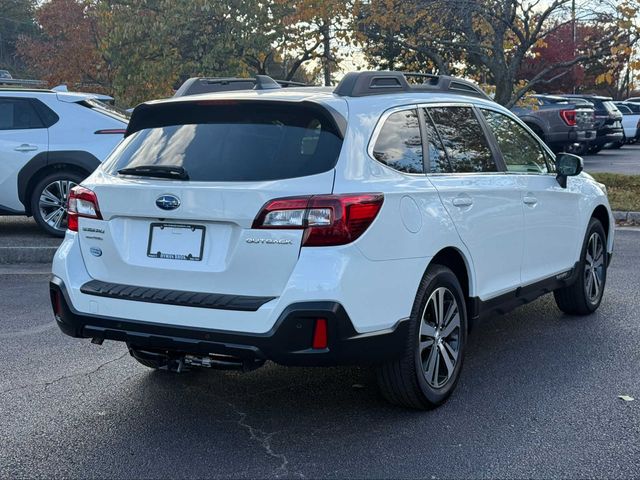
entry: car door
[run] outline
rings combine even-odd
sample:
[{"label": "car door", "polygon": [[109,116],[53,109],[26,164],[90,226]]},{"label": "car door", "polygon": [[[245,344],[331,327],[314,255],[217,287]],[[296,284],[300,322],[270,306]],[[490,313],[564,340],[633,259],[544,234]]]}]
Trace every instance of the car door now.
[{"label": "car door", "polygon": [[575,179],[569,179],[567,188],[562,188],[556,180],[551,158],[541,144],[527,129],[514,119],[502,113],[488,109],[480,109],[500,148],[503,159],[510,177],[518,179],[524,187],[522,201],[524,208],[524,245],[521,276],[524,286],[569,270],[577,259],[577,253],[582,243],[582,233],[579,222],[579,186]]},{"label": "car door", "polygon": [[462,240],[471,254],[476,280],[476,289],[481,300],[486,300],[516,289],[521,283],[520,275],[523,247],[523,225],[522,188],[517,178],[505,174],[499,163],[499,159],[489,142],[475,109],[471,106],[449,105],[424,107],[425,129],[429,144],[429,179],[439,193],[446,210],[451,217]]},{"label": "car door", "polygon": [[18,197],[17,176],[20,171],[33,157],[42,152],[46,152],[48,148],[48,131],[42,119],[30,99],[24,98],[0,97],[0,210],[5,210],[5,213],[16,213],[24,211],[24,207]]}]

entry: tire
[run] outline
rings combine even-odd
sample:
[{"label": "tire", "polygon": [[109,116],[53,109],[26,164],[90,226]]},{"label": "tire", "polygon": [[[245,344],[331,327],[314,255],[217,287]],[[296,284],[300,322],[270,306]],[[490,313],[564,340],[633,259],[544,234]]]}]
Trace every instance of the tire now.
[{"label": "tire", "polygon": [[627,141],[626,136],[624,136],[622,140],[615,142],[612,143],[610,147],[612,149],[619,149],[625,145]]},{"label": "tire", "polygon": [[[444,403],[454,390],[459,378],[463,362],[467,335],[467,315],[463,291],[457,278],[449,268],[441,265],[431,265],[420,283],[409,320],[410,324],[409,333],[402,356],[377,368],[377,379],[382,395],[392,403],[411,408],[426,410],[434,408]],[[434,306],[440,304],[440,298],[443,306],[440,316]],[[456,313],[451,310],[455,302]],[[439,322],[440,328],[435,327]]]},{"label": "tire", "polygon": [[572,144],[565,148],[565,152],[580,156],[587,154],[589,147],[588,143],[584,142],[582,143]]},{"label": "tire", "polygon": [[589,223],[581,254],[578,270],[577,280],[571,285],[554,291],[555,300],[559,309],[565,313],[572,315],[588,315],[594,312],[600,305],[606,284],[607,266],[606,234],[600,221],[592,217]]},{"label": "tire", "polygon": [[596,146],[592,146],[590,147],[588,152],[591,154],[596,154],[600,152],[604,147],[604,145],[598,145]]},{"label": "tire", "polygon": [[31,193],[30,202],[31,212],[35,220],[39,227],[52,236],[63,237],[67,227],[67,209],[66,202],[70,189],[79,184],[86,176],[76,171],[61,170],[52,173],[41,179],[34,187]]}]

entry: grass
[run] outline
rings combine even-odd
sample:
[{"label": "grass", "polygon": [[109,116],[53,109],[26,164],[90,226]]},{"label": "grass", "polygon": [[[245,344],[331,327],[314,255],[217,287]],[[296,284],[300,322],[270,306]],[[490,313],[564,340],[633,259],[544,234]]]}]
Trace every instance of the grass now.
[{"label": "grass", "polygon": [[609,200],[612,210],[627,211],[640,211],[640,175],[628,175],[609,173],[592,173],[591,175],[598,181],[606,185],[608,193]]}]

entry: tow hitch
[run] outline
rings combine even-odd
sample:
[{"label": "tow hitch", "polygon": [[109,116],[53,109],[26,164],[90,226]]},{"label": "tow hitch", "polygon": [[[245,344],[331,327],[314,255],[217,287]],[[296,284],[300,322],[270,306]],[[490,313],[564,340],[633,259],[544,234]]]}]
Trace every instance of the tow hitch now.
[{"label": "tow hitch", "polygon": [[159,352],[135,348],[130,346],[129,351],[132,356],[138,360],[149,361],[153,362],[158,365],[160,369],[180,373],[188,371],[194,368],[209,368],[221,370],[238,370],[246,372],[257,369],[265,363],[265,360],[256,358],[250,359],[245,359],[227,355],[220,354],[198,355],[166,351]]}]

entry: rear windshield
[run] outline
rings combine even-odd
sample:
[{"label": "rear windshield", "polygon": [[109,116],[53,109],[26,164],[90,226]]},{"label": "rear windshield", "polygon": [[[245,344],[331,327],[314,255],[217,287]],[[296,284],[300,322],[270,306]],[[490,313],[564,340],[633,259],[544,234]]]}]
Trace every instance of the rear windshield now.
[{"label": "rear windshield", "polygon": [[270,105],[237,103],[232,105],[212,105],[197,107],[190,114],[183,111],[174,117],[182,123],[139,130],[127,137],[114,152],[105,164],[105,171],[114,175],[123,168],[154,165],[184,167],[191,181],[255,181],[284,179],[312,175],[328,171],[335,166],[342,144],[341,138],[332,120],[319,109],[291,104]]}]

